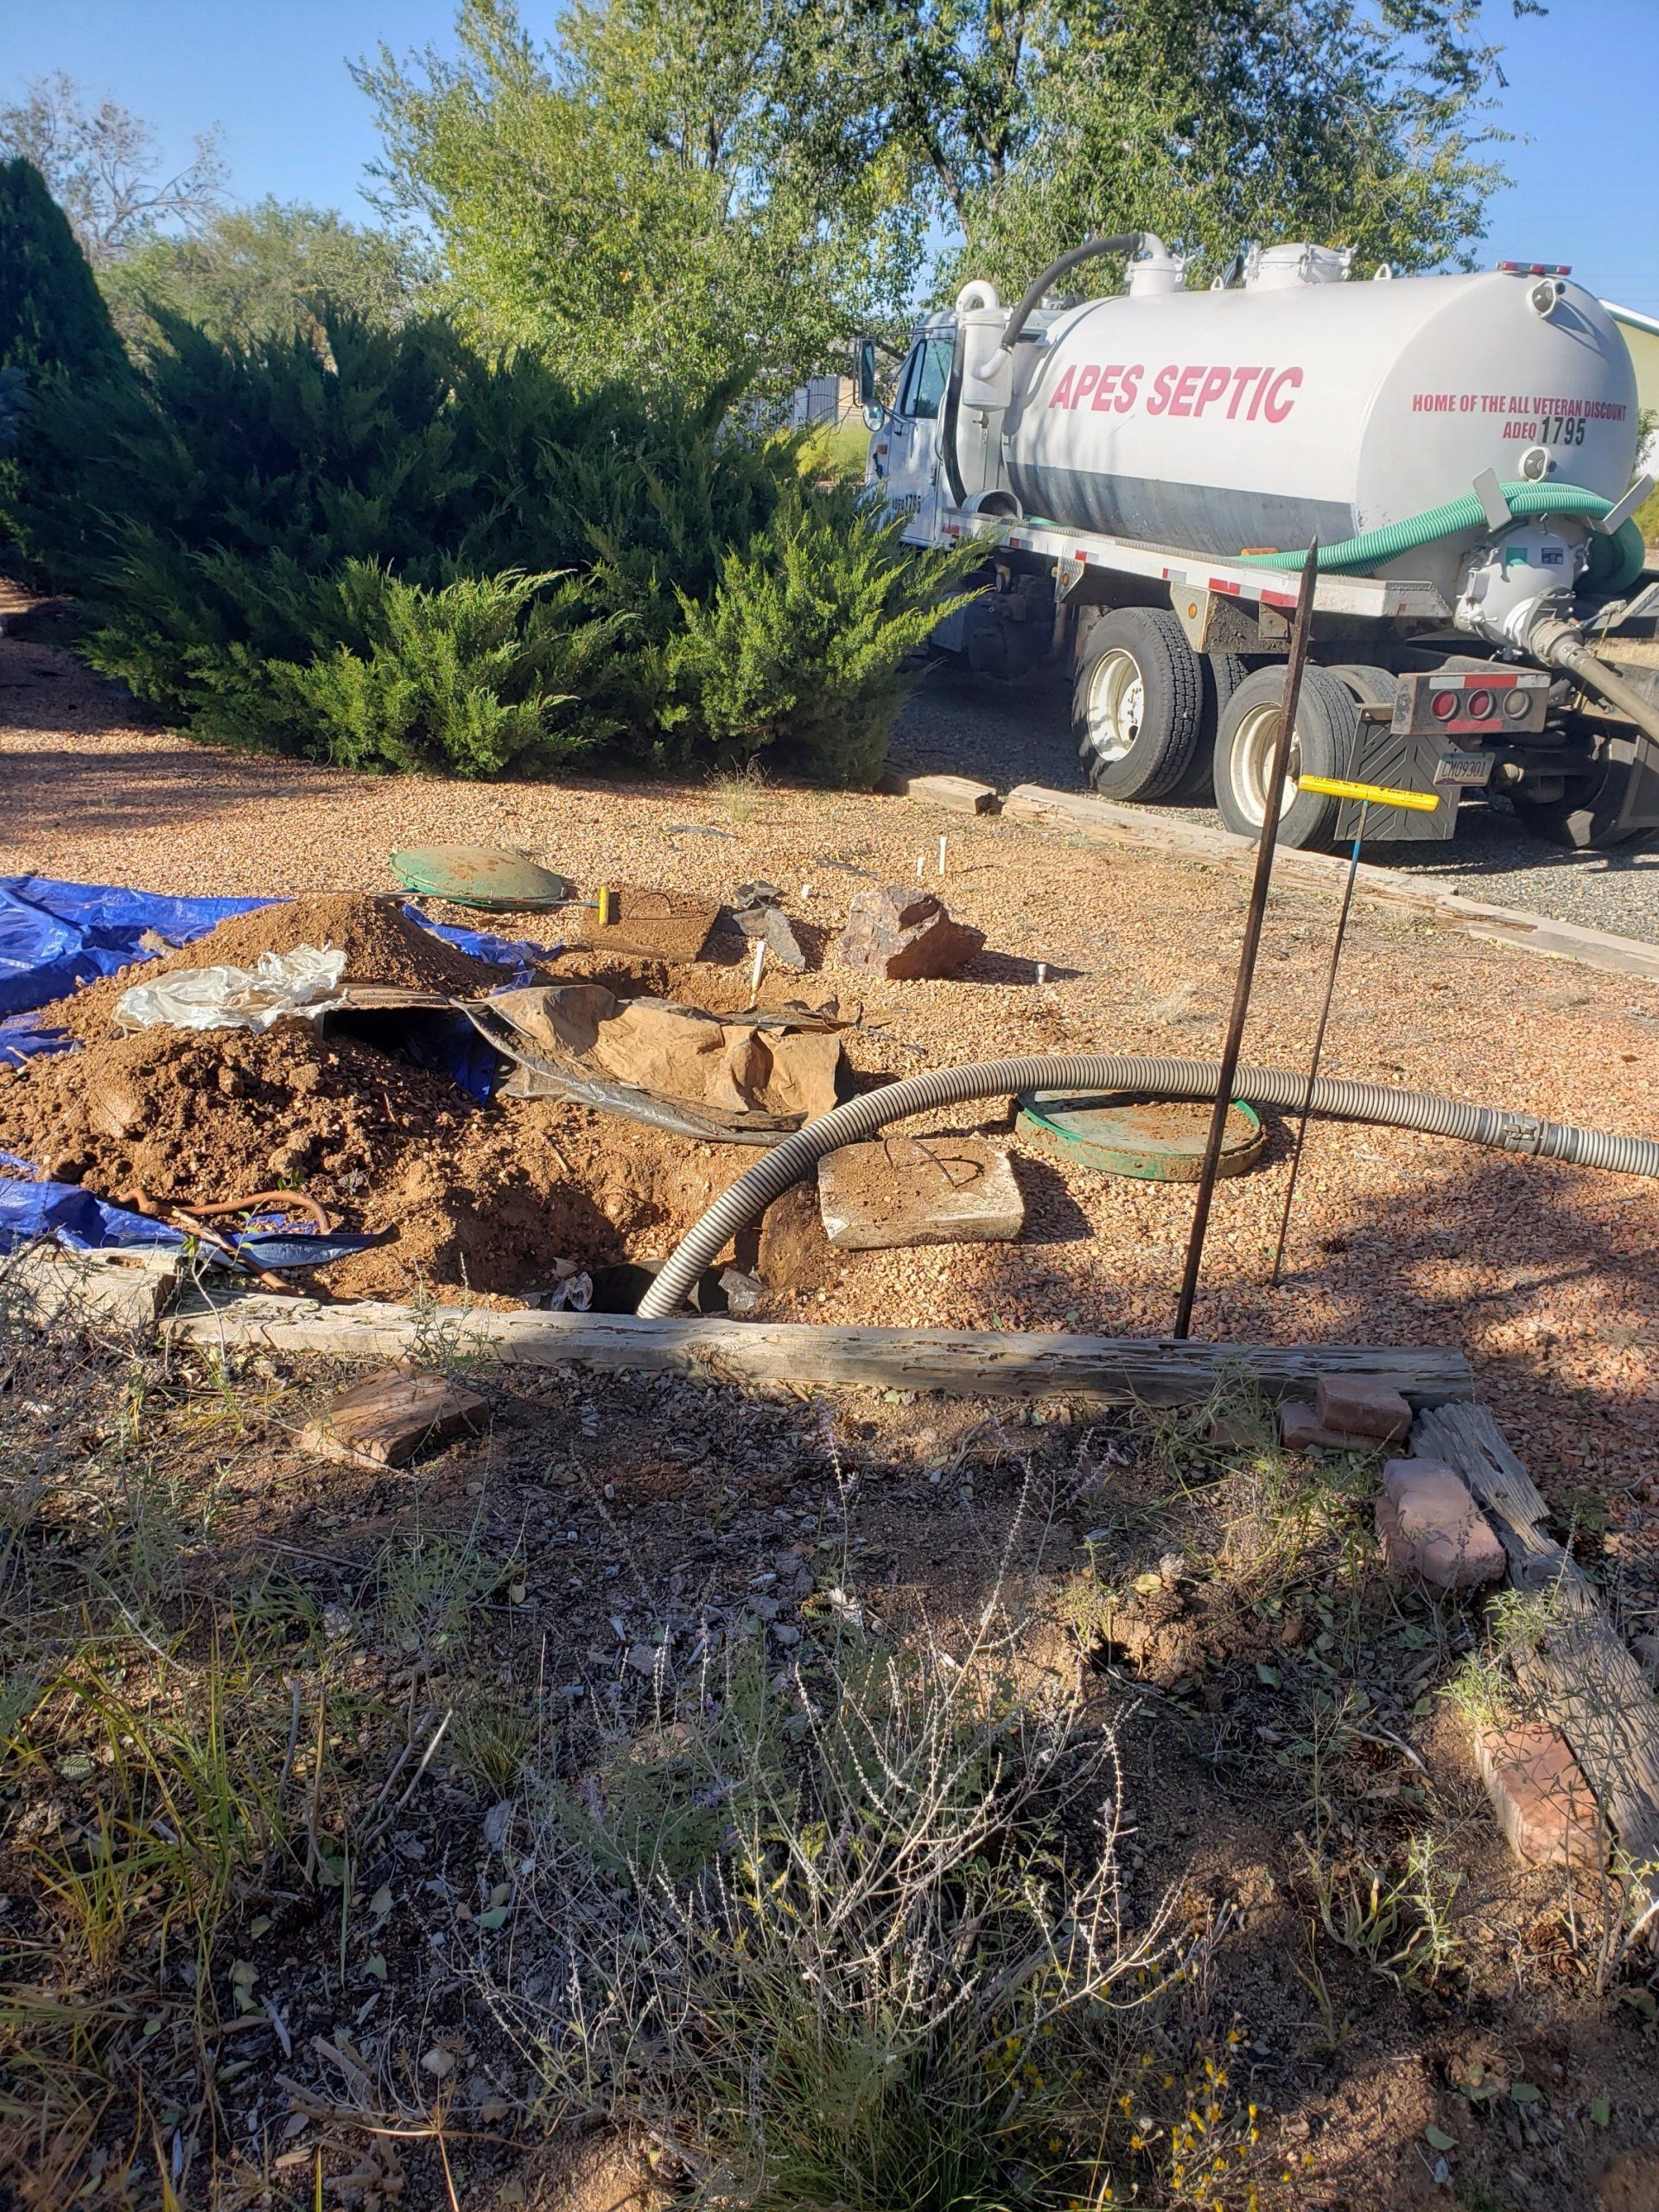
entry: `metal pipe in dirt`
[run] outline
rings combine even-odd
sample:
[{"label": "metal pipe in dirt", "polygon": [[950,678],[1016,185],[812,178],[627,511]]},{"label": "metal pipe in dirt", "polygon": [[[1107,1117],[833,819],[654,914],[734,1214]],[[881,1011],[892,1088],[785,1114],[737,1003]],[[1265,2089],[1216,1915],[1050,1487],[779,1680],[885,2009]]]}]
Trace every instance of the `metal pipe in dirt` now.
[{"label": "metal pipe in dirt", "polygon": [[1205,1238],[1249,1007],[1265,912],[1304,670],[1309,645],[1319,564],[1317,537],[1306,553],[1287,657],[1284,699],[1264,792],[1263,820],[1216,1095],[1202,1162],[1173,1332],[1178,1341],[1189,1336]]},{"label": "metal pipe in dirt", "polygon": [[[1351,915],[1370,802],[1362,798],[1338,921],[1330,964],[1310,1058],[1309,1076],[1310,1092],[1318,1077],[1348,921]],[[1291,1218],[1308,1128],[1309,1115],[1306,1106],[1300,1114],[1270,1279],[1272,1288],[1279,1286]]]}]

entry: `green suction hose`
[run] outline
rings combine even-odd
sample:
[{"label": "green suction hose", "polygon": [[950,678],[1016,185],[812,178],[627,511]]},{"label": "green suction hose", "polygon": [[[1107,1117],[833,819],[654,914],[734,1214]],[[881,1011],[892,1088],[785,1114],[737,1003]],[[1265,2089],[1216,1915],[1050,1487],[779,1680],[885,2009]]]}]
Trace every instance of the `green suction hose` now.
[{"label": "green suction hose", "polygon": [[[1435,540],[1466,533],[1483,533],[1488,527],[1484,509],[1476,496],[1467,494],[1414,516],[1319,550],[1320,571],[1368,569],[1386,563]],[[1614,503],[1585,488],[1571,485],[1515,482],[1499,487],[1512,515],[1518,519],[1547,515],[1604,516]],[[1641,531],[1629,519],[1611,539],[1598,532],[1592,537],[1590,580],[1601,590],[1621,591],[1641,575],[1646,557]],[[1294,571],[1303,568],[1305,551],[1236,556],[1239,565],[1265,565]]]}]

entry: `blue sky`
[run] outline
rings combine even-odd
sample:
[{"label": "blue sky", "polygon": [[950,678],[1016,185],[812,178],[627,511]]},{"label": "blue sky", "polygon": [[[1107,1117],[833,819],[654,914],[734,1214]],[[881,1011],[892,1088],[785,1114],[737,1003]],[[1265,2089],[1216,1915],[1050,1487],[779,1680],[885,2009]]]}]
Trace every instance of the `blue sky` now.
[{"label": "blue sky", "polygon": [[[452,0],[0,0],[0,99],[14,98],[31,77],[61,69],[97,95],[107,92],[154,123],[172,159],[187,159],[194,130],[220,124],[235,195],[248,200],[270,193],[364,213],[357,190],[377,145],[369,111],[347,75],[344,62],[388,39],[397,49],[448,37]],[[1659,0],[1550,0],[1548,15],[1514,22],[1510,0],[1484,0],[1488,31],[1507,47],[1497,119],[1525,141],[1498,149],[1510,181],[1493,199],[1484,254],[1565,261],[1601,296],[1659,315]],[[526,22],[544,29],[557,12],[552,5],[524,0]]]}]

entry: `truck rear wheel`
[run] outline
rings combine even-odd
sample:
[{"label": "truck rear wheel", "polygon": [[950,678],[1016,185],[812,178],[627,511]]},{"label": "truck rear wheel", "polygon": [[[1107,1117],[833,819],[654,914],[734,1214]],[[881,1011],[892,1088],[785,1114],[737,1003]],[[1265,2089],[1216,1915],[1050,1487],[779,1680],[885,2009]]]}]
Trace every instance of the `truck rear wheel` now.
[{"label": "truck rear wheel", "polygon": [[[1295,849],[1317,849],[1332,842],[1340,802],[1325,795],[1300,791],[1298,779],[1303,772],[1336,779],[1344,772],[1355,725],[1355,700],[1349,688],[1332,672],[1310,664],[1304,671],[1288,767],[1287,792],[1277,833],[1278,842]],[[1217,808],[1227,829],[1253,838],[1259,836],[1268,811],[1267,789],[1285,687],[1286,668],[1279,664],[1257,670],[1241,683],[1223,711],[1216,746],[1215,786]]]},{"label": "truck rear wheel", "polygon": [[1606,849],[1652,833],[1645,825],[1621,826],[1618,823],[1629,769],[1621,762],[1609,762],[1564,778],[1561,796],[1552,799],[1529,798],[1523,792],[1510,794],[1510,803],[1523,829],[1535,836],[1570,850]]},{"label": "truck rear wheel", "polygon": [[1214,765],[1215,746],[1220,715],[1249,670],[1244,658],[1230,652],[1198,655],[1203,688],[1203,700],[1199,727],[1192,762],[1179,783],[1164,796],[1170,804],[1209,806],[1214,804]]},{"label": "truck rear wheel", "polygon": [[1150,800],[1167,795],[1188,772],[1198,741],[1203,705],[1201,666],[1173,614],[1157,609],[1123,609],[1103,616],[1089,633],[1077,671],[1073,697],[1073,721],[1086,772],[1097,791],[1112,798]]}]

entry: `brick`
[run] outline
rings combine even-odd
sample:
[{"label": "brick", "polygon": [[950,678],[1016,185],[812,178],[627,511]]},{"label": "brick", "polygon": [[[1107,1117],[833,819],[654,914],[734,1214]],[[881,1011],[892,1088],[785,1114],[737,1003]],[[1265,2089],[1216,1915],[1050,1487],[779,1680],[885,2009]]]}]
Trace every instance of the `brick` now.
[{"label": "brick", "polygon": [[1319,1375],[1317,1380],[1314,1411],[1324,1427],[1339,1433],[1383,1441],[1396,1441],[1406,1438],[1411,1423],[1411,1408],[1403,1395],[1388,1385],[1363,1376]]},{"label": "brick", "polygon": [[1424,1458],[1389,1460],[1376,1508],[1376,1529],[1386,1552],[1389,1573],[1398,1577],[1416,1576],[1436,1588],[1448,1589],[1477,1586],[1503,1577],[1506,1560],[1500,1542],[1465,1484],[1449,1465]]},{"label": "brick", "polygon": [[817,1172],[821,1217],[830,1243],[842,1249],[872,1249],[932,1244],[1014,1240],[1024,1227],[1025,1206],[1007,1158],[977,1136],[918,1138],[892,1136],[838,1148],[820,1160]]},{"label": "brick", "polygon": [[1606,1863],[1606,1836],[1592,1793],[1567,1743],[1548,1722],[1534,1721],[1477,1733],[1476,1757],[1491,1802],[1515,1856],[1527,1865],[1599,1868]]},{"label": "brick", "polygon": [[1358,1439],[1328,1429],[1320,1421],[1313,1408],[1299,1402],[1287,1401],[1281,1406],[1279,1418],[1281,1440],[1286,1450],[1300,1452],[1316,1449],[1362,1450],[1370,1440]]}]

